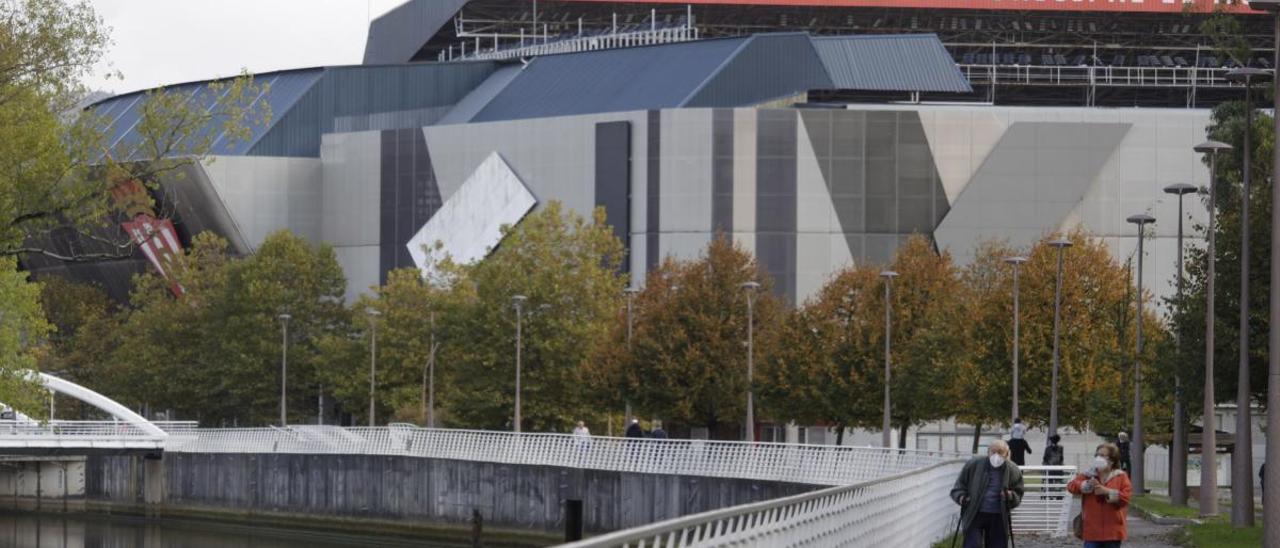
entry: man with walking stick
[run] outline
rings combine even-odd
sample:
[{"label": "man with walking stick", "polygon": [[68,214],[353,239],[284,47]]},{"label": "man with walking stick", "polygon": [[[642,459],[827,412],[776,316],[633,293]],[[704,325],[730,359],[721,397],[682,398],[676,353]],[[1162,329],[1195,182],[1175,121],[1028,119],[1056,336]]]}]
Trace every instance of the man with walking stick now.
[{"label": "man with walking stick", "polygon": [[1022,473],[1015,463],[1009,461],[1010,449],[1004,440],[996,440],[991,443],[986,456],[975,457],[965,464],[950,493],[951,499],[962,507],[958,529],[964,531],[964,548],[1009,548],[1012,538],[1010,513],[1021,503],[1024,492]]}]

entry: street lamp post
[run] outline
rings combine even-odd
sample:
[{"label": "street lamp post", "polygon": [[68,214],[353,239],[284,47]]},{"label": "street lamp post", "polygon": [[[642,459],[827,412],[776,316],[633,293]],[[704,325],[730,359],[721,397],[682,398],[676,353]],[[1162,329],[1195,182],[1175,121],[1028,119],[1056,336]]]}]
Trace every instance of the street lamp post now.
[{"label": "street lamp post", "polygon": [[[626,331],[627,341],[627,348],[629,353],[632,347],[633,323],[633,316],[634,296],[639,293],[639,289],[634,287],[628,287],[623,291],[626,295],[627,333]],[[632,418],[632,405],[628,394],[625,399],[624,415],[625,417],[624,424],[629,425]]]},{"label": "street lamp post", "polygon": [[423,397],[425,409],[423,410],[425,423],[428,428],[435,428],[434,397],[435,393],[434,384],[434,373],[438,348],[436,340],[435,323],[435,312],[433,311],[429,314],[430,330],[430,340],[428,364],[424,371],[424,377],[423,388],[424,392]]},{"label": "street lamp post", "polygon": [[754,281],[749,281],[740,285],[746,292],[748,316],[747,361],[747,384],[745,428],[744,440],[748,442],[754,442],[754,404],[753,400],[754,358],[753,335],[754,326],[753,309],[755,293],[761,285]]},{"label": "street lamp post", "polygon": [[1061,295],[1063,283],[1063,258],[1064,250],[1074,244],[1067,238],[1059,238],[1047,243],[1051,246],[1057,248],[1057,263],[1054,302],[1053,358],[1051,380],[1051,394],[1049,428],[1051,436],[1057,434],[1058,424],[1058,394],[1060,363],[1060,334],[1061,312]]},{"label": "street lamp post", "polygon": [[884,391],[882,431],[882,444],[885,448],[889,448],[891,444],[891,399],[890,395],[891,373],[891,284],[893,279],[900,274],[891,270],[881,271],[880,276],[884,279],[885,297],[885,320]]},{"label": "street lamp post", "polygon": [[1216,187],[1217,183],[1216,162],[1218,153],[1230,150],[1231,146],[1225,143],[1214,141],[1208,141],[1193,148],[1197,153],[1209,154],[1210,166],[1210,184],[1207,190],[1209,197],[1206,257],[1207,255],[1205,338],[1206,349],[1204,370],[1202,435],[1201,442],[1201,475],[1199,497],[1200,516],[1209,517],[1218,515],[1216,448],[1216,424],[1214,386],[1214,347],[1216,258],[1215,254],[1216,232],[1215,222],[1216,214]]},{"label": "street lamp post", "polygon": [[371,348],[369,401],[368,418],[368,423],[370,427],[375,426],[375,399],[376,377],[376,364],[377,318],[381,315],[380,311],[370,308],[368,312],[371,329]]},{"label": "street lamp post", "polygon": [[514,411],[514,419],[513,430],[518,433],[521,432],[521,358],[522,345],[521,336],[523,313],[523,304],[527,301],[527,297],[523,295],[513,295],[512,300],[513,306],[516,312],[516,356]]},{"label": "street lamp post", "polygon": [[281,385],[280,408],[280,424],[282,427],[287,425],[287,355],[288,331],[288,323],[291,317],[288,313],[282,313],[277,316],[281,323],[282,329],[282,340]]},{"label": "street lamp post", "polygon": [[1141,393],[1141,367],[1143,347],[1143,314],[1144,302],[1142,288],[1142,274],[1144,258],[1144,226],[1156,222],[1153,216],[1138,213],[1127,218],[1127,222],[1137,225],[1138,231],[1137,291],[1136,302],[1137,311],[1136,318],[1136,351],[1134,365],[1134,410],[1131,465],[1133,489],[1137,494],[1145,493],[1144,482],[1145,456],[1142,421],[1143,403]]},{"label": "street lamp post", "polygon": [[1012,355],[1012,407],[1011,420],[1020,417],[1019,402],[1019,359],[1020,319],[1019,274],[1020,266],[1028,260],[1023,256],[1006,257],[1005,262],[1013,266],[1013,332]]},{"label": "street lamp post", "polygon": [[1250,235],[1249,210],[1251,181],[1252,123],[1253,117],[1252,88],[1254,83],[1270,80],[1270,73],[1261,69],[1245,67],[1232,70],[1226,76],[1227,81],[1244,84],[1245,90],[1245,131],[1243,137],[1242,201],[1241,206],[1241,283],[1239,315],[1239,353],[1235,447],[1232,462],[1232,525],[1236,527],[1251,527],[1254,523],[1254,506],[1253,501],[1251,389],[1249,367],[1249,289]]},{"label": "street lamp post", "polygon": [[[1181,333],[1177,332],[1175,337],[1179,362],[1174,371],[1174,408],[1171,456],[1170,485],[1169,489],[1171,501],[1176,505],[1185,506],[1187,502],[1187,455],[1186,422],[1181,381],[1181,360],[1182,356]],[[1184,259],[1183,238],[1184,196],[1197,191],[1196,186],[1186,183],[1177,183],[1165,187],[1164,192],[1178,196],[1177,277],[1177,295],[1180,308],[1185,307],[1184,296]]]}]

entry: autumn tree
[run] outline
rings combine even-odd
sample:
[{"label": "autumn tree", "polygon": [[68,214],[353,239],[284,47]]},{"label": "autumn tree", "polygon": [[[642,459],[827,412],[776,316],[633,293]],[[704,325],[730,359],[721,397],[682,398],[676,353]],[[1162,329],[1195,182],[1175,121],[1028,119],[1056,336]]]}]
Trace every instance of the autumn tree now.
[{"label": "autumn tree", "polygon": [[[978,245],[972,261],[961,270],[959,289],[964,297],[962,306],[966,320],[960,327],[965,330],[964,360],[960,361],[960,373],[955,384],[956,419],[975,426],[973,449],[976,453],[983,425],[1010,424],[1012,420],[1013,360],[1013,267],[1004,261],[1020,253],[1001,242],[983,242]],[[1020,368],[1023,372],[1028,368],[1025,341],[1020,349]],[[1043,320],[1043,318],[1028,317],[1023,309],[1020,320],[1022,325]],[[1026,290],[1025,282],[1020,285],[1020,290]]]},{"label": "autumn tree", "polygon": [[624,283],[619,267],[625,251],[605,220],[603,210],[598,208],[590,219],[567,209],[553,200],[512,227],[505,228],[503,241],[486,260],[454,269],[450,290],[459,292],[449,313],[436,316],[445,348],[439,362],[451,370],[452,383],[449,389],[462,396],[447,398],[449,416],[453,424],[476,428],[507,429],[513,421],[516,335],[514,296],[525,296],[522,306],[522,429],[567,431],[576,420],[600,415],[586,390],[584,367],[606,335],[621,299]]},{"label": "autumn tree", "polygon": [[753,297],[755,365],[760,366],[771,355],[778,326],[784,313],[782,301],[774,293],[772,283],[751,255],[722,236],[716,236],[697,260],[679,261],[669,258],[648,273],[643,290],[635,296],[633,315],[634,327],[629,351],[626,341],[625,317],[617,313],[610,340],[597,360],[596,391],[612,394],[614,406],[629,398],[639,415],[661,419],[671,425],[706,427],[712,436],[739,437],[738,428],[723,432],[722,425],[742,424],[745,412],[747,385],[747,293],[742,284],[752,281],[762,284]]}]

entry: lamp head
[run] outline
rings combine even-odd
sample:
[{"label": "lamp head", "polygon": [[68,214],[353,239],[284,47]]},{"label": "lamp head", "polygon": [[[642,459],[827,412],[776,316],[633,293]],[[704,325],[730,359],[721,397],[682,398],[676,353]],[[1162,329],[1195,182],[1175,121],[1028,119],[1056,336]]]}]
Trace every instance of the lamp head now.
[{"label": "lamp head", "polygon": [[1061,249],[1073,246],[1073,244],[1069,239],[1065,238],[1058,238],[1048,242],[1047,241],[1048,245]]},{"label": "lamp head", "polygon": [[370,316],[372,317],[376,317],[381,315],[381,312],[374,308],[370,307],[366,309],[366,313]]},{"label": "lamp head", "polygon": [[291,319],[291,315],[286,313],[282,313],[278,315],[278,319],[285,322],[289,321]]},{"label": "lamp head", "polygon": [[1021,265],[1027,262],[1028,258],[1021,256],[1012,256],[1004,259],[1004,262],[1012,265],[1017,266]]},{"label": "lamp head", "polygon": [[1147,214],[1136,214],[1128,217],[1127,222],[1139,225],[1140,227],[1146,224],[1155,223],[1155,218]]},{"label": "lamp head", "polygon": [[625,294],[632,295],[639,293],[639,289],[633,286],[629,287],[628,287],[623,290]]},{"label": "lamp head", "polygon": [[888,270],[884,270],[879,275],[887,280],[892,280],[900,275],[896,271]]},{"label": "lamp head", "polygon": [[518,294],[511,297],[513,305],[517,307],[522,306],[527,300],[527,296]]},{"label": "lamp head", "polygon": [[1199,153],[1216,153],[1233,149],[1232,145],[1218,141],[1210,140],[1195,146],[1194,150]]},{"label": "lamp head", "polygon": [[1186,183],[1176,183],[1167,186],[1163,189],[1165,193],[1173,194],[1180,196],[1196,192],[1197,188],[1193,185]]},{"label": "lamp head", "polygon": [[740,283],[740,287],[748,291],[754,291],[760,288],[761,284],[755,281],[749,281],[741,284]]}]

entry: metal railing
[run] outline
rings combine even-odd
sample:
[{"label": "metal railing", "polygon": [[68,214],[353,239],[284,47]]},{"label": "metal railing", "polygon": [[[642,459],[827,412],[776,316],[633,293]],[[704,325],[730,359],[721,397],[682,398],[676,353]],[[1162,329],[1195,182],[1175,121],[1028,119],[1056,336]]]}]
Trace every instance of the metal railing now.
[{"label": "metal railing", "polygon": [[916,470],[857,484],[830,488],[810,493],[697,514],[621,531],[566,545],[575,548],[720,546],[733,545],[766,546],[862,546],[925,547],[951,533],[957,521],[959,508],[949,497],[949,489],[963,465],[964,460],[952,459]]},{"label": "metal railing", "polygon": [[198,429],[188,434],[173,434],[165,451],[199,453],[281,453],[390,455],[534,465],[565,466],[640,473],[739,478],[823,485],[844,485],[868,481],[932,465],[958,456],[953,453],[875,448],[695,440],[666,440],[599,437],[578,437],[574,435],[388,427],[292,426],[285,428]]},{"label": "metal railing", "polygon": [[[557,54],[673,43],[697,40],[700,34],[696,27],[682,26],[676,27],[650,29],[628,32],[569,37],[541,43],[534,43],[526,45],[505,47],[501,44],[488,48],[481,47],[467,51],[465,45],[460,48],[460,53],[456,56],[452,56],[453,48],[439,54],[438,61],[463,60],[501,60]],[[477,44],[484,44],[477,35]]]},{"label": "metal railing", "polygon": [[1112,87],[1225,87],[1233,85],[1226,80],[1225,76],[1229,68],[1170,67],[1084,66],[998,65],[965,64],[958,65],[967,79],[974,84],[1039,85],[1066,85]]},{"label": "metal railing", "polygon": [[7,441],[30,439],[48,440],[54,438],[85,440],[89,439],[100,440],[134,439],[139,440],[163,440],[165,436],[157,436],[143,430],[131,423],[120,421],[63,421],[59,420],[42,422],[10,420],[0,420],[0,446]]},{"label": "metal railing", "polygon": [[1015,533],[1047,533],[1059,535],[1066,533],[1073,497],[1066,490],[1066,485],[1074,476],[1077,470],[1075,466],[1022,466],[1025,492],[1021,503],[1011,516],[1011,524]]}]

